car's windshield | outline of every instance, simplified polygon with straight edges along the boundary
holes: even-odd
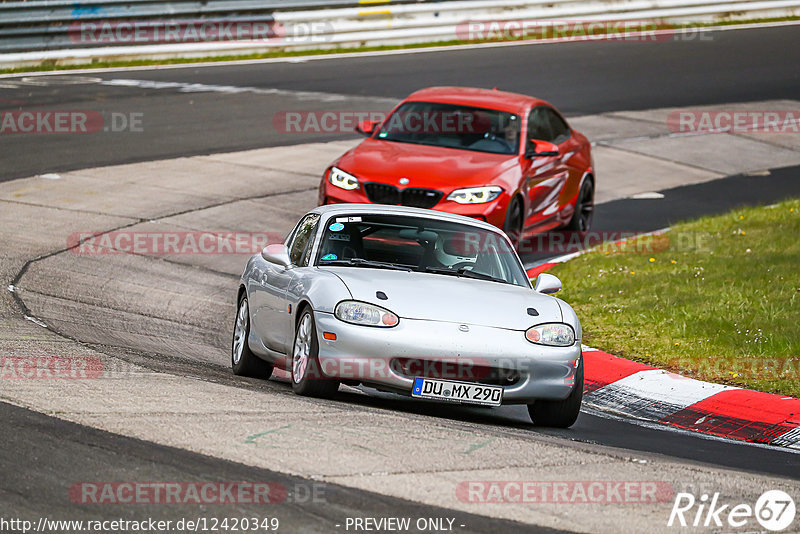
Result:
[[[530,283],[515,253],[503,235],[497,232],[457,223],[421,217],[381,214],[339,215],[331,218],[326,224],[315,263],[320,266],[338,266],[426,272],[433,274],[486,280],[530,287]]]
[[[376,135],[377,139],[499,154],[517,154],[520,134],[520,121],[518,115],[495,110],[449,104],[424,102],[406,102],[387,118]]]

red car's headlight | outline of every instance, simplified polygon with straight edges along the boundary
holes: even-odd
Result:
[[[329,180],[332,185],[347,190],[353,190],[359,188],[359,183],[357,178],[341,170],[336,167],[332,167],[329,174]]]
[[[447,199],[461,204],[476,204],[489,202],[495,199],[502,193],[503,189],[497,186],[483,186],[460,189],[454,191],[448,195]]]

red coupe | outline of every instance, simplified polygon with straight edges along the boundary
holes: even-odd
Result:
[[[356,129],[368,138],[334,162],[325,172],[319,190],[319,205],[339,203],[375,203],[429,208],[481,219],[501,228],[517,243],[523,235],[563,228],[585,232],[591,225],[594,203],[595,174],[590,144],[585,136],[573,129],[552,105],[537,98],[495,90],[448,87],[434,87],[415,92],[398,105],[383,121],[364,121]]]

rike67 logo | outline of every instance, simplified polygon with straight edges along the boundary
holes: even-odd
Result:
[[[791,496],[780,490],[769,490],[762,494],[757,500],[754,506],[744,503],[733,505],[729,503],[724,504],[720,502],[720,493],[715,493],[710,497],[705,493],[698,499],[691,493],[680,492],[676,496],[667,526],[690,527],[729,527],[734,528],[753,527],[753,519],[765,530],[776,532],[785,530],[793,524],[796,512],[796,505]]]

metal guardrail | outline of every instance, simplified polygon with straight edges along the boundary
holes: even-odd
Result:
[[[464,26],[471,21],[518,21],[522,23],[571,20],[586,21],[714,22],[748,18],[800,16],[800,0],[517,0],[171,0],[90,0],[74,3],[69,0],[0,1],[0,67],[33,65],[45,62],[63,64],[87,63],[95,60],[154,59],[248,54],[283,49],[299,50],[366,45],[401,44],[457,40],[465,40]],[[197,29],[204,24],[211,26],[212,39],[164,39],[166,27],[179,32]],[[101,28],[112,32],[123,27],[130,36],[134,27],[141,32],[141,39],[122,39],[102,34]],[[218,34],[231,25],[249,30],[236,36]]]
[[[208,20],[223,21],[273,21],[272,13],[276,11],[289,12],[296,10],[306,10],[357,7],[361,8],[391,4],[422,3],[430,0],[314,0],[86,0],[82,1],[66,0],[30,0],[26,1],[0,1],[0,52],[46,50],[94,45],[77,41],[68,35],[77,23],[86,21],[135,22],[139,24],[150,22],[192,21],[199,22]]]
[[[271,1],[243,0],[87,0],[79,2],[64,0],[29,0],[21,1],[0,2],[0,22],[3,26],[17,24],[37,24],[57,22],[69,22],[78,19],[104,19],[136,17],[167,17],[179,15],[203,15],[213,13],[232,13],[240,11],[269,13],[278,10],[312,9],[349,7],[367,5],[354,0],[285,0]],[[420,0],[406,0],[414,3]]]

